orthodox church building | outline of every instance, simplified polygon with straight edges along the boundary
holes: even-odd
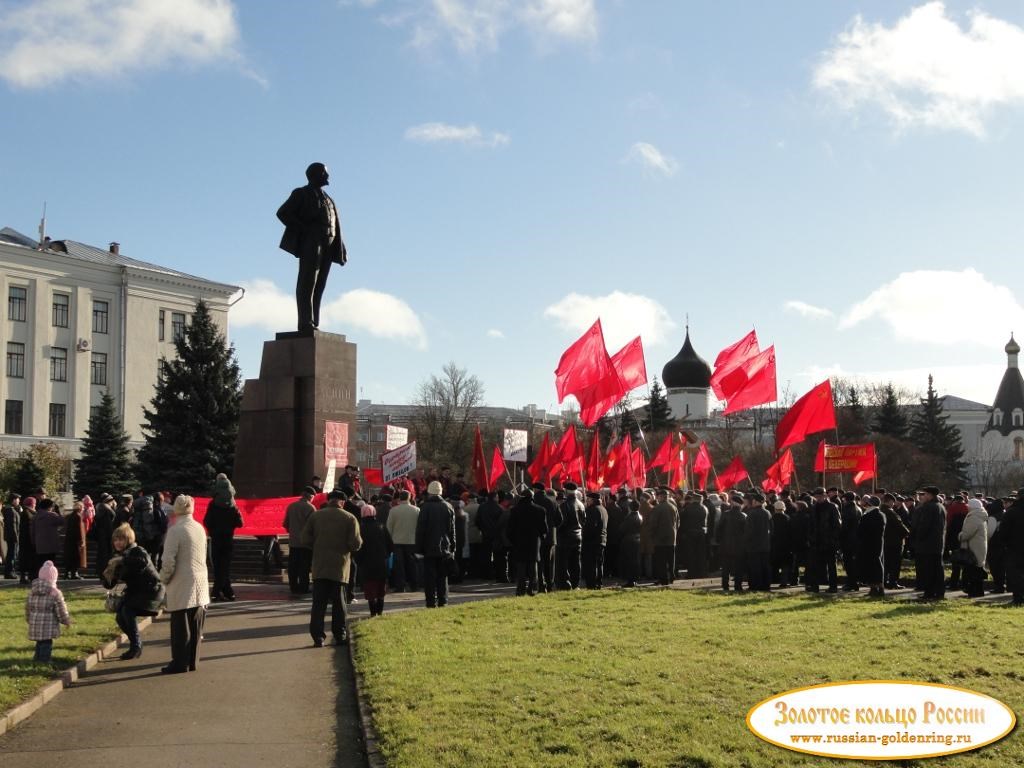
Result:
[[[684,344],[676,356],[667,362],[663,368],[662,379],[673,419],[691,422],[704,422],[709,419],[712,407],[712,393],[710,387],[712,371],[708,363],[694,351],[687,326]]]
[[[1011,334],[1011,338],[1005,347],[1007,358],[1007,367],[998,389],[986,424],[982,434],[982,455],[989,461],[1024,461],[1024,379],[1019,368],[1019,359],[1020,347]]]

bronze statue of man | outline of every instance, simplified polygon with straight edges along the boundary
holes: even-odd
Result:
[[[277,217],[286,227],[280,243],[280,248],[294,255],[299,261],[296,295],[298,315],[298,329],[300,333],[311,334],[319,325],[321,301],[332,262],[343,266],[347,260],[347,250],[343,240],[340,222],[334,200],[322,190],[329,182],[329,174],[325,164],[316,162],[306,168],[307,185],[294,189],[288,199],[278,210]]]

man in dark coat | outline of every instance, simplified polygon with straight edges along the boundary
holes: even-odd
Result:
[[[4,579],[14,579],[15,568],[19,555],[20,518],[21,510],[21,498],[19,494],[14,493],[9,496],[8,501],[2,508],[2,519],[3,539],[6,544],[6,552],[4,558]]]
[[[634,499],[629,499],[629,513],[620,525],[620,542],[618,571],[624,587],[636,587],[640,578],[641,563],[640,542],[643,522],[640,512],[640,503]]]
[[[602,504],[600,494],[596,492],[591,492],[587,494],[588,501],[582,531],[582,547],[581,554],[583,575],[588,589],[599,589],[603,586],[604,564],[604,558],[607,541],[608,512]]]
[[[699,495],[691,492],[687,494],[684,505],[680,511],[680,528],[678,536],[678,540],[685,552],[684,559],[687,566],[687,577],[691,579],[702,578],[706,575],[707,535],[707,523],[708,511]]]
[[[423,571],[426,608],[443,607],[448,604],[448,561],[454,562],[456,537],[455,528],[455,514],[452,506],[442,499],[443,488],[439,481],[435,480],[428,483],[427,496],[421,505],[416,530],[416,545],[417,553],[423,555]]]
[[[730,503],[723,513],[718,527],[719,555],[721,563],[721,581],[723,591],[728,592],[730,575],[733,579],[735,591],[743,592],[742,583],[745,572],[744,563],[744,539],[747,516],[742,506],[743,498],[738,494],[733,494],[730,498]]]
[[[859,544],[858,529],[862,511],[856,500],[856,495],[851,492],[845,492],[840,510],[841,525],[840,542],[845,574],[844,591],[859,591],[861,578],[858,573],[857,556]]]
[[[884,587],[891,589],[902,589],[903,585],[899,583],[900,573],[905,543],[909,533],[909,529],[905,524],[895,508],[897,500],[893,493],[885,493],[882,498],[882,504],[881,509],[885,519],[884,546],[883,544]]]
[[[509,583],[509,574],[507,556],[503,541],[502,518],[504,511],[498,500],[496,491],[486,492],[486,498],[480,503],[477,514],[477,525],[481,532],[484,546],[486,551],[485,555],[490,577],[496,582]]]
[[[607,543],[604,564],[604,568],[607,575],[621,576],[618,570],[619,559],[619,550],[621,537],[620,530],[622,523],[629,514],[629,502],[631,497],[626,488],[622,487],[618,491],[615,499],[606,508],[608,518],[607,531]]]
[[[771,591],[771,568],[770,561],[772,530],[771,514],[764,507],[764,496],[756,491],[745,494],[745,500],[748,504],[746,512],[747,516],[744,532],[744,551],[748,576],[749,587],[751,591]]]
[[[880,500],[874,496],[868,496],[861,499],[865,509],[860,518],[857,531],[858,545],[856,556],[859,580],[869,586],[869,596],[879,597],[884,595],[884,544],[886,524],[886,518],[880,507]]]
[[[561,589],[578,589],[580,580],[581,564],[582,532],[585,510],[577,495],[577,485],[570,482],[563,485],[565,497],[560,506],[562,521],[558,529],[556,553],[557,563],[557,579]]]
[[[802,581],[806,583],[806,572],[808,564],[809,531],[810,517],[807,500],[801,499],[794,503],[793,510],[789,515],[789,536],[793,554],[793,571],[791,583],[798,586]],[[803,569],[803,578],[801,581],[801,569]]]
[[[922,489],[923,501],[915,507],[911,528],[911,540],[914,552],[917,581],[917,587],[922,593],[921,598],[925,600],[934,600],[943,599],[945,595],[945,588],[943,564],[943,552],[945,543],[946,511],[938,499],[939,489],[935,486],[928,486]]]
[[[38,572],[38,567],[36,563],[36,551],[32,534],[33,521],[36,511],[36,498],[29,496],[23,500],[20,510],[19,525],[19,547],[18,570],[20,577],[19,583],[24,585],[29,584],[35,579]]]
[[[1001,525],[1005,512],[1006,506],[1002,499],[993,499],[987,507],[991,526],[994,519],[996,528],[989,538],[989,551],[987,561],[992,580],[991,594],[999,594],[1005,592],[1006,581],[1005,576],[1005,550],[1002,544]]]
[[[952,553],[960,549],[959,535],[963,528],[966,517],[968,513],[967,495],[963,493],[957,493],[945,504],[946,510],[946,537],[944,553],[951,561],[950,578],[947,587],[955,590],[961,586],[962,565],[952,559]]]
[[[1024,488],[1017,492],[1016,498],[1004,513],[998,529],[1000,533],[999,541],[1004,554],[1007,588],[1013,593],[1012,605],[1024,605]]]
[[[290,592],[294,595],[307,594],[310,590],[310,570],[312,562],[312,550],[302,545],[301,534],[309,518],[316,510],[311,500],[317,494],[313,486],[305,486],[299,498],[289,504],[282,524],[289,537],[288,574]]]
[[[298,331],[309,334],[319,325],[321,300],[332,263],[343,265],[347,262],[347,252],[335,203],[321,188],[329,184],[329,171],[323,163],[313,163],[306,168],[307,186],[294,189],[286,202],[278,209],[277,216],[286,227],[279,247],[294,255],[299,261],[296,295],[298,315]]]
[[[537,593],[538,579],[538,564],[541,553],[541,544],[548,532],[547,514],[544,508],[534,502],[534,495],[531,489],[523,487],[519,489],[519,500],[511,507],[507,527],[507,535],[510,542],[511,555],[516,568],[516,596],[527,594],[533,596]]]
[[[662,585],[670,585],[675,577],[675,550],[679,520],[678,508],[671,502],[668,488],[659,488],[656,493],[656,504],[651,513],[649,523],[651,531],[650,539],[654,548],[652,568],[655,580]]]
[[[547,532],[541,543],[538,573],[539,577],[539,591],[549,593],[555,591],[555,559],[557,543],[557,533],[562,521],[562,513],[555,499],[553,490],[546,489],[543,483],[533,483],[534,502],[545,510],[545,516],[547,524]]]
[[[96,546],[95,569],[97,577],[101,576],[113,554],[112,547],[112,538],[114,527],[114,520],[115,516],[114,509],[115,499],[108,493],[102,493],[99,503],[96,505],[95,514],[92,525],[88,530],[87,537],[95,542]]]
[[[353,557],[358,566],[358,572],[371,617],[383,614],[388,573],[387,561],[394,548],[390,535],[380,519],[375,506],[365,503],[360,509],[359,528],[362,545]]]
[[[791,539],[791,527],[786,502],[780,499],[773,504],[772,519],[771,557],[772,582],[786,588],[793,581],[793,551]]]
[[[808,564],[806,579],[806,591],[818,592],[823,581],[827,580],[829,593],[838,592],[838,581],[836,563],[836,555],[841,527],[841,521],[838,507],[826,498],[825,489],[818,487],[813,494],[815,501],[810,513]]]
[[[233,543],[235,531],[244,525],[239,509],[233,502],[229,504],[211,500],[202,523],[210,537],[210,550],[214,576],[211,592],[211,599],[215,602],[222,600],[232,601],[236,599],[231,582],[231,567],[233,556]]]

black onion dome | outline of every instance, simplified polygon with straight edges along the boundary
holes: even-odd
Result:
[[[678,354],[665,364],[662,373],[662,383],[667,388],[698,388],[709,389],[712,372],[708,363],[696,353],[693,347],[687,330],[684,343]]]
[[[1013,426],[1012,415],[1013,411],[1019,409],[1024,410],[1024,378],[1017,367],[1008,367],[999,386],[993,406],[993,414],[990,418],[986,430],[995,430],[1004,436],[1008,436],[1013,430],[1021,430],[1021,426]],[[994,424],[994,410],[1002,411],[1002,419],[1000,424]]]
[[[1013,354],[1014,355],[1020,353],[1021,349],[1019,345],[1015,340],[1013,335],[1011,332],[1011,339],[1004,348],[1005,352],[1009,355]]]

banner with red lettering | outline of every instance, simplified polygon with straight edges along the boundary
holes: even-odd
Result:
[[[834,445],[824,444],[823,449],[820,447],[815,463],[815,471],[829,473],[856,472],[870,472],[876,470],[876,459],[875,444]]]

